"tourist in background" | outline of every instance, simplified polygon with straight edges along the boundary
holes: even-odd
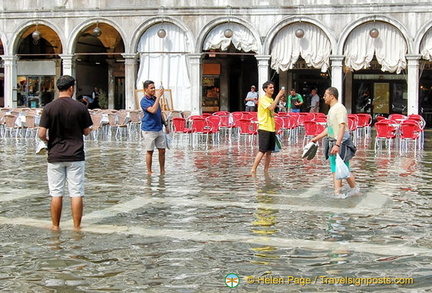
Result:
[[[316,89],[312,89],[311,94],[311,99],[310,112],[313,113],[318,113],[319,111],[319,107],[320,99],[317,93],[317,91]]]
[[[287,112],[300,112],[302,104],[304,103],[303,99],[301,95],[296,93],[295,89],[290,90],[290,94],[287,99]]]
[[[246,108],[245,106],[245,111],[252,112],[256,111],[256,106],[258,102],[258,92],[257,94],[255,85],[252,85],[250,90],[247,95],[245,99],[246,104],[245,102]]]

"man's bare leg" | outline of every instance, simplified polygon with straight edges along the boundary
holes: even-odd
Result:
[[[152,174],[152,161],[153,151],[147,151],[146,156],[147,173],[150,175]]]
[[[264,173],[268,173],[270,167],[271,157],[271,153],[272,155],[271,151],[269,151],[265,153],[265,160],[264,169]]]
[[[75,230],[79,230],[81,226],[81,222],[83,211],[83,200],[82,196],[78,196],[80,197],[71,197],[71,206],[73,221]]]
[[[51,197],[51,204],[50,211],[51,209],[52,226],[51,230],[59,230],[59,226],[61,217],[62,207],[63,197]]]
[[[353,174],[351,173],[350,172],[350,177],[346,179],[348,183],[351,188],[355,188],[356,186],[355,178]]]
[[[160,170],[160,174],[165,174],[165,156],[166,150],[164,149],[158,149],[159,160]]]
[[[261,161],[264,155],[264,153],[260,151],[259,151],[256,156],[252,167],[251,172],[254,175],[256,175],[256,172],[257,168]]]
[[[336,174],[334,173],[331,174],[333,175],[334,189],[335,195],[341,194],[342,184],[342,180],[340,180],[336,179]]]

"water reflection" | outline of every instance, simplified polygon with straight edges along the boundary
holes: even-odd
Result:
[[[319,155],[311,161],[301,161],[301,146],[291,145],[272,157],[272,166],[267,177],[260,167],[257,178],[248,175],[256,149],[248,144],[238,144],[233,143],[192,149],[178,147],[167,152],[167,175],[146,175],[144,152],[141,141],[87,141],[86,193],[82,231],[74,232],[69,209],[63,211],[62,231],[50,232],[49,199],[47,195],[45,158],[33,154],[35,145],[27,140],[0,140],[0,154],[2,189],[0,196],[1,290],[17,292],[113,292],[201,292],[205,290],[217,292],[225,290],[224,276],[233,272],[240,276],[239,290],[271,292],[305,291],[349,292],[354,286],[317,284],[299,287],[247,284],[244,276],[301,276],[313,278],[317,276],[398,277],[415,277],[415,284],[407,286],[361,286],[360,291],[403,292],[407,290],[427,290],[430,286],[432,251],[430,224],[431,203],[432,153],[430,149],[415,154],[382,153],[376,155],[371,147],[372,143],[361,146],[352,166],[363,192],[362,196],[343,200],[332,198],[332,185],[328,164]]]

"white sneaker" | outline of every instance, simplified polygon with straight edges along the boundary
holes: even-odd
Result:
[[[47,152],[47,147],[46,143],[41,140],[39,140],[36,151],[36,154],[41,155],[45,155]]]

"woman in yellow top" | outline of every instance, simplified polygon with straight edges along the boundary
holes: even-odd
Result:
[[[275,147],[275,131],[274,110],[277,106],[281,97],[285,94],[285,90],[281,89],[275,99],[273,101],[274,87],[274,82],[268,81],[263,84],[263,90],[265,95],[259,98],[258,107],[258,125],[259,151],[256,156],[251,170],[251,174],[255,175],[258,166],[265,154],[264,172],[268,172],[270,164],[271,158],[271,154]]]

